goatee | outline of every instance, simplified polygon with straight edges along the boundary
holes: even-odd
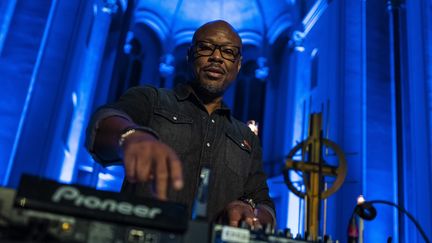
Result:
[[[219,97],[223,96],[225,89],[225,88],[220,86],[200,83],[199,81],[197,81],[190,83],[193,88],[195,92],[200,98],[204,102],[212,100]]]

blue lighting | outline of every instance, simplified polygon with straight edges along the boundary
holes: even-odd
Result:
[[[297,1],[175,0],[170,1],[148,0],[132,1],[122,0],[58,1],[0,0],[0,115],[0,182],[2,186],[16,187],[22,173],[34,174],[69,183],[78,183],[104,190],[119,191],[124,175],[123,167],[118,165],[105,168],[95,163],[84,147],[85,129],[91,114],[98,106],[113,101],[130,86],[147,84],[169,88],[189,77],[186,53],[195,29],[205,22],[218,19],[228,20],[238,31],[243,43],[242,55],[243,61],[238,80],[226,92],[226,101],[235,116],[244,121],[256,120],[263,151],[264,170],[269,176],[270,193],[276,204],[278,227],[289,227],[294,234],[304,232],[305,202],[289,192],[281,177],[285,157],[292,148],[308,136],[309,114],[322,111],[324,117],[323,136],[337,143],[345,152],[348,165],[347,181],[327,202],[327,232],[340,241],[346,240],[346,227],[357,197],[362,194],[368,200],[382,199],[401,204],[416,217],[428,235],[432,237],[432,125],[432,10],[425,1],[389,1],[390,7],[383,1],[352,1],[332,0]],[[419,234],[407,220],[401,221],[396,210],[377,206],[378,216],[374,221],[365,222],[365,242],[385,242],[389,236],[396,242],[422,242]],[[391,43],[393,22],[388,18],[394,9],[400,10],[400,50]],[[401,70],[401,95],[396,95],[395,70]],[[398,162],[398,152],[403,152],[402,163]],[[401,51],[401,56],[395,56],[395,50]],[[400,9],[399,2],[406,2]],[[398,140],[398,132],[404,135]]]
[[[65,150],[65,156],[62,165],[59,181],[66,182],[72,182],[78,152],[82,143],[83,135],[90,113],[90,105],[89,100],[93,99],[94,94],[98,77],[97,76],[102,62],[104,46],[105,46],[107,33],[108,33],[111,20],[110,14],[117,10],[108,10],[112,6],[112,2],[102,7],[106,10],[104,11],[94,11],[95,15],[93,26],[94,31],[89,38],[88,45],[84,50],[85,52],[82,65],[80,72],[76,77],[78,81],[75,87],[72,88],[77,92],[73,92],[73,96],[77,102],[74,102],[74,107],[69,135],[67,142],[67,150]]]

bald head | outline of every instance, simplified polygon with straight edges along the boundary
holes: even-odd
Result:
[[[217,21],[212,21],[204,24],[197,29],[193,36],[192,43],[193,44],[198,40],[200,40],[212,30],[216,30],[221,32],[225,32],[225,34],[227,34],[232,37],[233,42],[235,42],[234,45],[241,47],[242,45],[241,39],[237,32],[233,26],[227,22],[223,20],[215,20]]]

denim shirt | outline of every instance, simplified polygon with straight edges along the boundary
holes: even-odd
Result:
[[[151,131],[158,136],[161,141],[173,148],[182,162],[184,187],[181,191],[168,190],[168,199],[188,205],[189,214],[197,192],[201,167],[208,167],[211,171],[209,188],[208,219],[213,221],[223,210],[227,204],[242,197],[251,198],[259,205],[266,207],[274,217],[274,205],[270,198],[265,175],[262,168],[261,149],[258,137],[243,123],[230,116],[230,110],[224,105],[209,115],[205,108],[189,86],[183,84],[172,90],[143,86],[131,88],[115,103],[104,106],[94,113],[88,128],[86,146],[95,159],[104,166],[115,161],[103,161],[93,150],[93,142],[99,121],[111,116],[121,116],[141,126],[147,127]],[[146,196],[149,192],[149,186],[144,184],[130,184],[125,180],[122,191],[139,196]]]

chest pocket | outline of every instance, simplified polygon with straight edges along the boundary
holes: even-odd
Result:
[[[237,174],[239,176],[243,178],[247,177],[249,173],[250,169],[251,159],[251,150],[250,146],[242,136],[236,134],[231,132],[226,132],[227,139],[225,161],[227,167]]]
[[[165,143],[171,147],[179,153],[184,153],[187,148],[188,142],[191,138],[191,132],[193,120],[189,117],[178,112],[171,111],[165,109],[155,108],[153,118],[151,122],[151,127],[159,134],[161,141]]]

